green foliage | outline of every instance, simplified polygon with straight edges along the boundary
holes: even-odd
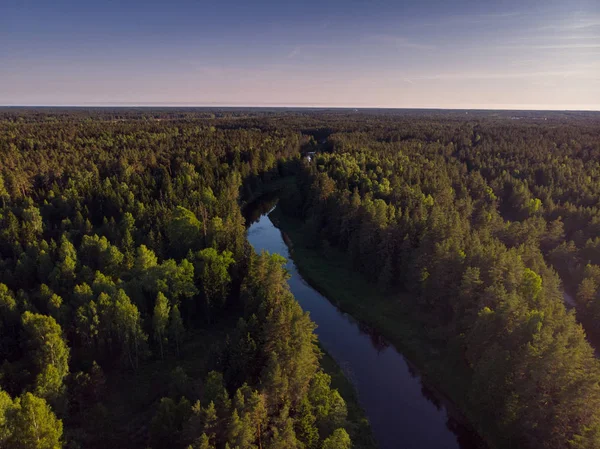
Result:
[[[75,271],[77,263],[77,253],[74,245],[70,242],[65,234],[63,234],[60,241],[60,245],[58,249],[58,261],[53,272],[50,274],[56,291],[65,288],[65,284],[68,286],[72,285],[75,279]]]
[[[316,419],[312,411],[311,405],[307,399],[304,399],[300,405],[298,413],[298,417],[295,422],[295,431],[298,438],[304,445],[308,449],[315,449],[319,440],[319,434],[315,424],[316,424]]]
[[[600,321],[599,152],[597,118],[589,114],[551,113],[543,123],[526,113],[517,122],[502,112],[471,114],[297,112],[121,110],[0,110],[0,352],[4,361],[2,384],[17,400],[0,393],[0,446],[31,447],[30,410],[38,410],[51,430],[59,427],[46,402],[29,394],[42,395],[63,418],[71,447],[146,447],[151,429],[151,406],[166,416],[156,420],[156,444],[202,447],[348,447],[339,427],[346,426],[343,402],[319,369],[313,326],[289,293],[281,258],[250,255],[240,205],[253,199],[284,175],[293,174],[292,193],[283,196],[278,208],[305,220],[309,246],[334,259],[340,252],[357,271],[386,292],[408,291],[401,304],[427,329],[423,338],[453,363],[464,387],[458,404],[486,435],[500,435],[500,446],[593,448],[599,445],[599,369],[581,328],[561,304],[561,280],[578,304],[577,316],[592,336]],[[217,385],[210,401],[183,423],[171,419],[179,397],[161,406],[158,399],[170,393],[167,342],[190,377],[189,400],[205,392],[198,381],[216,366],[223,367],[223,381],[211,378],[203,386]],[[397,300],[375,307],[375,287],[354,298],[361,311],[401,333]],[[97,359],[106,371],[106,395],[91,394],[92,363]],[[75,373],[67,391],[72,410],[61,403],[70,356]],[[166,358],[146,357],[146,331],[154,336],[152,349]],[[40,438],[41,447],[60,447],[60,431],[56,437]],[[301,149],[317,151],[310,163],[301,158]]]
[[[525,268],[523,276],[523,279],[520,291],[524,298],[528,299],[531,301],[535,301],[538,297],[542,290],[542,279],[539,275],[529,268]]]
[[[121,270],[121,266],[124,260],[124,254],[115,246],[110,244],[106,237],[84,235],[79,249],[80,259],[81,263],[94,270],[98,270],[104,273],[114,276],[118,275]]]
[[[179,354],[181,345],[185,334],[185,330],[182,318],[177,305],[176,305],[171,308],[170,312],[168,332],[170,337],[170,341],[175,343],[176,351],[179,356]]]
[[[57,419],[44,399],[39,398],[30,393],[26,393],[21,397],[16,399],[14,408],[11,412],[10,422],[11,434],[9,438],[7,447],[18,449],[58,449],[62,447],[62,440],[63,426],[62,421]]]
[[[6,335],[10,328],[14,328],[19,318],[16,301],[12,293],[5,284],[0,283],[0,331],[2,335]]]
[[[23,327],[27,336],[24,343],[36,376],[34,384],[34,390],[37,395],[49,400],[55,400],[62,394],[63,382],[69,371],[69,349],[63,337],[60,325],[51,317],[26,311],[22,317]]]
[[[552,262],[566,281],[587,278],[579,289],[578,300],[590,304],[597,302],[600,276],[586,276],[580,266],[597,256],[590,217],[597,215],[565,179],[550,172],[550,158],[565,161],[574,156],[571,141],[559,150],[534,151],[517,138],[534,140],[541,135],[527,126],[507,126],[501,119],[484,121],[476,130],[466,122],[456,129],[444,128],[448,123],[441,120],[410,121],[410,139],[399,126],[388,124],[381,130],[367,126],[364,132],[341,127],[329,138],[330,150],[319,154],[315,161],[303,165],[293,194],[283,195],[281,209],[288,212],[287,198],[291,198],[313,234],[302,245],[322,253],[348,254],[352,268],[388,292],[400,289],[408,291],[405,308],[393,304],[379,307],[380,311],[409,309],[413,318],[425,323],[436,350],[452,356],[457,367],[466,361],[464,387],[465,407],[487,435],[498,435],[499,445],[517,444],[523,447],[535,447],[541,440],[547,448],[563,448],[576,435],[593,434],[600,418],[585,413],[557,387],[597,378],[598,366],[577,324],[561,304],[560,280],[547,263]],[[542,139],[558,141],[581,125],[561,123],[561,131]],[[577,401],[595,401],[599,390],[582,388]],[[393,317],[375,319],[392,329]],[[369,299],[354,307],[355,311],[370,308]],[[552,371],[556,383],[538,373]],[[465,129],[472,135],[457,146]],[[585,134],[589,146],[595,139]],[[570,364],[569,351],[577,355]],[[563,408],[556,401],[571,404]],[[443,127],[433,132],[431,125]]]
[[[154,448],[168,448],[173,447],[174,441],[177,441],[177,435],[182,431],[184,423],[186,423],[191,414],[191,405],[185,398],[181,398],[178,403],[170,398],[162,398],[160,402],[151,424],[151,440]]]
[[[177,206],[173,213],[171,220],[167,229],[167,233],[171,248],[175,257],[181,258],[190,250],[195,250],[201,244],[202,232],[202,225],[193,212],[181,206]]]
[[[231,277],[229,273],[230,266],[235,263],[231,252],[225,251],[220,254],[213,248],[207,248],[196,254],[197,266],[196,271],[198,278],[198,282],[201,286],[206,306],[207,313],[210,315],[210,308],[217,306],[222,306],[226,301],[231,281]]]
[[[144,447],[148,445],[191,444],[222,448],[226,443],[251,448],[266,445],[271,426],[266,411],[266,394],[253,388],[244,393],[244,406],[237,409],[237,425],[228,427],[235,416],[226,384],[212,375],[204,385],[199,381],[222,357],[231,323],[236,322],[243,309],[238,287],[245,280],[250,259],[240,204],[285,172],[284,162],[298,157],[302,138],[296,130],[262,130],[258,126],[227,128],[201,120],[214,120],[216,116],[201,114],[191,121],[183,117],[162,121],[113,116],[113,112],[57,113],[42,121],[26,112],[14,120],[0,110],[0,234],[0,352],[3,360],[2,383],[14,396],[29,391],[46,398],[64,420],[69,447]],[[200,394],[210,396],[200,414],[208,419],[186,438],[188,418],[171,419],[173,403],[155,404],[158,397],[197,399]],[[262,365],[244,366],[239,370],[234,389],[246,382],[258,389]],[[244,349],[249,364],[259,354],[258,347],[268,330],[264,329]],[[159,411],[153,425],[147,412],[154,404]],[[181,370],[172,373],[172,356],[176,353]],[[157,357],[148,357],[147,333],[153,338],[150,347]],[[75,373],[67,377],[69,356]]]
[[[168,342],[167,335],[167,330],[169,322],[170,310],[171,308],[167,299],[163,293],[159,292],[155,304],[152,323],[154,332],[154,338],[158,343],[160,348],[161,358],[164,358],[163,345]]]
[[[323,372],[317,372],[312,380],[308,394],[308,399],[313,408],[313,413],[316,418],[318,427],[322,435],[326,435],[335,429],[346,424],[347,411],[345,402],[337,390],[330,388],[331,378],[329,375]]]
[[[141,275],[150,269],[158,265],[158,259],[155,253],[144,245],[140,245],[137,249],[136,256],[134,264],[134,270]]]
[[[348,434],[344,429],[340,428],[335,430],[329,437],[324,440],[322,447],[322,449],[351,449],[351,443],[350,438]]]
[[[123,290],[119,289],[114,300],[113,312],[114,314],[114,325],[117,336],[121,344],[124,356],[126,356],[133,368],[137,368],[139,364],[139,358],[143,355],[144,347],[147,337],[142,328],[141,318],[138,310]]]
[[[9,439],[14,430],[12,424],[11,420],[14,415],[15,410],[15,406],[13,402],[11,397],[4,391],[0,390],[0,447],[6,447]]]

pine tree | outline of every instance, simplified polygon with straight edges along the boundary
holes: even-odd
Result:
[[[319,438],[319,434],[316,425],[316,418],[312,412],[312,408],[308,400],[305,398],[301,403],[295,421],[295,428],[298,439],[304,444],[306,449],[315,449],[317,446]]]

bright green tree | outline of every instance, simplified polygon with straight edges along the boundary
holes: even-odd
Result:
[[[229,267],[235,263],[231,252],[225,251],[220,254],[213,248],[207,248],[197,253],[196,257],[197,261],[197,267],[196,272],[204,296],[207,313],[210,322],[210,309],[218,304],[222,305],[226,300],[231,281],[231,277],[229,273]]]
[[[181,206],[177,206],[173,214],[170,222],[167,228],[167,234],[172,252],[175,257],[180,258],[184,257],[189,250],[195,251],[201,243],[201,230],[202,226],[200,222],[193,212]]]
[[[319,436],[318,430],[316,426],[316,419],[312,411],[311,405],[306,398],[301,402],[295,422],[295,428],[296,434],[299,440],[304,443],[306,449],[313,449],[317,447]]]
[[[10,197],[9,196],[7,189],[6,189],[4,180],[2,175],[0,172],[0,199],[2,200],[2,204],[3,208],[6,208],[6,199]]]
[[[331,435],[324,440],[322,447],[322,449],[351,449],[351,440],[347,432],[343,428],[339,428],[334,431]]]
[[[67,238],[66,234],[61,235],[60,245],[58,251],[58,262],[53,271],[51,276],[55,290],[65,289],[65,285],[72,285],[75,279],[75,271],[77,263],[77,253],[73,244]]]
[[[157,296],[153,314],[153,319],[152,321],[154,333],[154,338],[159,344],[161,356],[161,359],[164,358],[163,344],[167,339],[167,329],[169,321],[170,307],[168,300],[162,292],[159,292]]]
[[[36,377],[35,386],[36,394],[47,399],[56,399],[62,392],[64,378],[68,375],[69,349],[64,339],[60,325],[51,316],[36,314],[26,311],[22,317],[23,327],[27,336],[25,343],[32,364],[35,368]]]
[[[139,274],[141,274],[153,267],[157,266],[158,262],[158,259],[155,253],[144,245],[140,245],[136,251],[136,255],[134,263],[134,270]]]
[[[63,426],[62,421],[56,418],[56,417],[44,399],[37,397],[30,393],[25,393],[22,397],[17,399],[15,402],[16,409],[10,423],[12,431],[7,448],[16,449],[58,449],[62,448],[62,438]]]
[[[139,363],[139,359],[143,350],[143,346],[148,339],[142,328],[141,316],[137,308],[123,290],[119,289],[114,300],[114,324],[124,353],[133,368],[137,368]]]
[[[250,414],[247,413],[241,418],[237,409],[234,409],[228,424],[227,434],[228,444],[233,448],[247,448],[249,449],[255,447],[253,443],[255,439],[255,429],[253,428]]]
[[[4,391],[0,390],[0,447],[7,447],[8,441],[12,434],[13,430],[11,419],[15,409],[15,406],[9,394]]]

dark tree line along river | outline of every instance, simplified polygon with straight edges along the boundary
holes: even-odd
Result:
[[[304,310],[309,312],[312,320],[318,325],[316,332],[323,347],[335,359],[356,389],[360,403],[365,411],[381,449],[453,449],[471,449],[479,447],[478,438],[450,417],[445,405],[423,384],[420,377],[404,356],[382,338],[365,332],[356,320],[339,310],[325,297],[314,289],[302,278],[290,256],[288,248],[279,229],[274,226],[266,213],[248,228],[248,239],[257,252],[264,251],[280,254],[288,259],[286,267],[291,276],[289,280],[290,289]]]

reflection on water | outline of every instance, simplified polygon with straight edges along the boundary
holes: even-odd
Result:
[[[261,196],[261,197],[256,200],[245,205],[242,210],[242,213],[245,219],[247,227],[257,222],[261,217],[269,212],[274,208],[278,201],[278,196],[277,192],[272,192]]]
[[[267,216],[263,215],[253,221],[248,230],[248,239],[257,252],[264,250],[289,258],[286,267],[290,274],[289,284],[292,292],[304,310],[309,311],[312,320],[318,325],[316,332],[322,345],[335,360],[355,387],[361,404],[365,411],[381,449],[470,449],[482,447],[478,438],[449,416],[444,401],[424,385],[418,372],[407,361],[386,339],[366,326],[360,324],[350,316],[342,312],[303,280],[289,256],[288,249],[279,230],[275,227]],[[271,209],[274,202],[262,208],[263,213]]]
[[[361,332],[369,337],[371,341],[373,347],[379,352],[383,351],[385,349],[389,346],[389,342],[380,334],[375,330],[363,323],[357,322],[358,327]]]
[[[436,409],[441,410],[442,406],[442,403],[432,390],[431,390],[424,384],[422,384],[421,388],[421,392],[423,396],[431,402],[432,402]],[[413,372],[415,377],[418,375],[415,370]]]

